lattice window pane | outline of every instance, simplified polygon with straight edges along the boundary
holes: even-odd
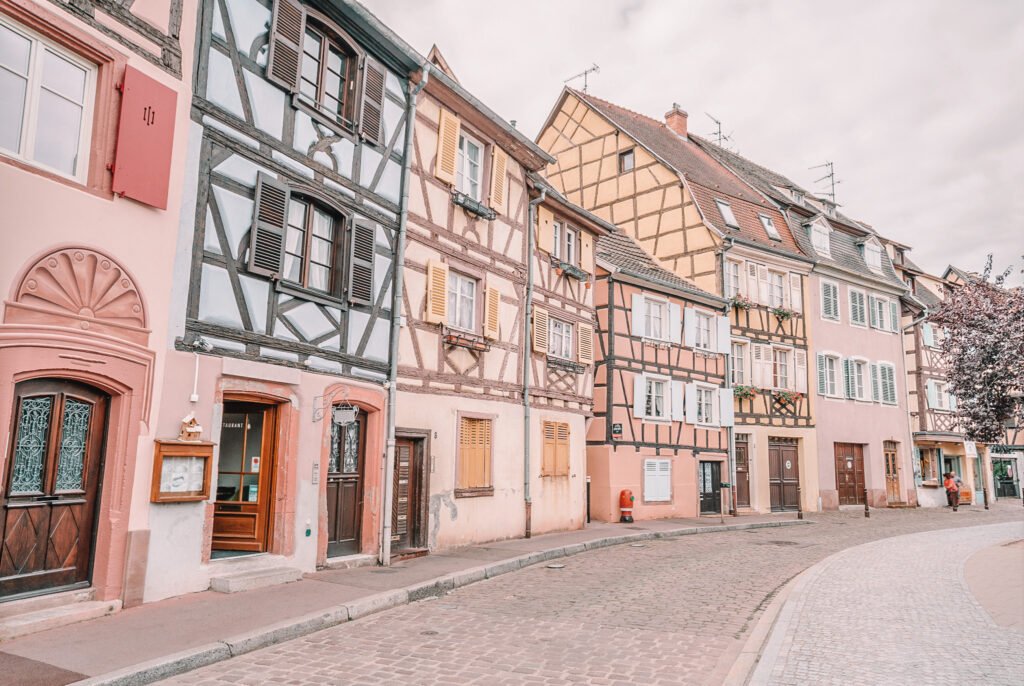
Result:
[[[13,461],[13,466],[10,491],[12,495],[41,492],[43,487],[43,469],[47,446],[48,435],[54,400],[52,397],[23,398],[21,405]]]
[[[83,486],[83,471],[88,431],[92,409],[92,404],[68,398],[65,403],[62,421],[61,438],[56,480],[56,491],[81,490]]]
[[[329,458],[328,473],[356,473],[358,469],[360,434],[359,412],[357,412],[356,419],[351,423],[343,426],[332,422],[331,429],[331,445]]]

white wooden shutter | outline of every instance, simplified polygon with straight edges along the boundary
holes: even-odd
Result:
[[[645,306],[645,299],[643,295],[639,294],[633,294],[632,299],[632,313],[631,334],[636,337],[642,337],[646,336],[647,330]]]
[[[934,331],[932,326],[930,323],[925,322],[922,326],[923,344],[928,347],[933,347],[935,342]]]
[[[636,374],[633,378],[634,383],[633,404],[633,417],[643,419],[645,416],[646,377],[642,374]]]
[[[747,262],[746,267],[747,271],[745,280],[747,284],[746,293],[747,297],[754,302],[760,302],[759,295],[759,291],[757,277],[757,264],[752,262]]]
[[[684,421],[685,417],[684,404],[684,388],[685,384],[681,381],[674,380],[670,382],[671,390],[670,402],[671,418],[674,421]]]
[[[937,408],[937,392],[934,380],[930,379],[926,381],[926,390],[927,404],[928,408],[933,409]]]
[[[770,376],[765,378],[765,355],[770,355],[770,346],[765,346],[761,344],[753,343],[751,346],[751,357],[750,374],[752,386],[763,388],[770,384]]]
[[[875,328],[880,328],[881,325],[878,319],[877,304],[877,300],[873,295],[868,297],[870,327]]]
[[[791,306],[794,311],[799,312],[803,312],[802,285],[801,275],[797,274],[790,274],[790,278]]]
[[[795,390],[805,394],[808,390],[807,367],[806,351],[800,350],[795,350],[793,354],[794,364],[795,370],[794,374],[795,378]]]
[[[679,304],[675,303],[669,303],[668,308],[668,314],[669,338],[673,344],[680,344],[682,340],[681,308]]]
[[[948,403],[948,409],[955,411],[958,406],[958,399],[956,395],[951,393],[947,393]]]
[[[730,388],[721,388],[717,391],[719,403],[719,424],[724,427],[730,427],[734,425],[734,391]]]
[[[822,395],[827,395],[827,376],[826,357],[824,354],[818,353],[816,357],[817,363],[818,394]]]
[[[594,261],[594,236],[582,230],[578,233],[579,239],[579,267],[589,274],[595,274]]]
[[[763,387],[772,387],[774,382],[773,375],[773,350],[771,345],[762,345],[761,374]]]
[[[879,369],[877,364],[871,364],[870,367],[872,401],[877,402],[881,401],[881,396],[879,374]]]
[[[555,255],[555,223],[553,211],[543,206],[537,207],[537,246],[542,250],[552,255]]]
[[[696,386],[693,382],[685,384],[685,416],[687,424],[697,424],[697,409]]]
[[[654,502],[666,502],[671,500],[671,460],[659,459],[644,460],[644,492],[643,497],[645,501]]]
[[[900,325],[900,320],[898,303],[894,301],[890,301],[890,307],[891,331],[895,332],[899,331]]]
[[[717,349],[719,353],[728,354],[731,352],[731,326],[729,317],[726,315],[716,317],[718,323],[717,332]]]
[[[589,365],[594,363],[594,334],[593,325],[581,322],[577,324],[577,359],[579,363]]]
[[[757,265],[758,296],[760,304],[768,305],[771,303],[770,290],[769,271],[765,265]]]
[[[683,309],[683,341],[685,346],[691,348],[695,347],[696,339],[696,320],[695,309],[688,307]]]

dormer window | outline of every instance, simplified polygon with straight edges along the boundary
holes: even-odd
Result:
[[[771,217],[760,213],[759,217],[762,224],[769,237],[774,240],[781,240],[781,237],[776,228]]]
[[[864,244],[864,258],[867,265],[872,271],[878,272],[882,272],[881,249],[878,245],[872,243]]]
[[[303,53],[299,86],[299,92],[305,100],[316,107],[318,111],[339,122],[349,123],[354,119],[352,111],[355,98],[349,97],[352,87],[354,70],[357,60],[351,50],[343,43],[309,22],[302,45]]]
[[[734,215],[729,203],[720,199],[716,199],[715,201],[722,216],[726,226],[735,229],[739,229],[740,227]]]
[[[825,210],[826,215],[830,217],[836,217],[836,210],[835,205],[828,203],[823,203]]]
[[[797,204],[802,205],[804,202],[804,193],[797,189],[792,189],[793,201]]]
[[[811,236],[814,249],[818,254],[826,257],[830,257],[830,229],[820,224],[813,224],[811,228]]]

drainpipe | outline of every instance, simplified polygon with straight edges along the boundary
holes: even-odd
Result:
[[[525,538],[531,538],[532,532],[531,518],[532,514],[531,482],[530,473],[531,451],[531,435],[530,428],[531,420],[530,399],[531,365],[530,336],[532,321],[533,271],[535,244],[536,207],[546,199],[546,189],[541,188],[539,196],[528,203],[527,234],[528,241],[527,260],[527,280],[524,304],[525,310],[522,353],[523,367],[523,375],[522,379],[523,389],[524,421],[523,431],[524,445],[524,494],[525,516]]]
[[[737,476],[735,458],[735,418],[732,426],[727,428],[728,442],[728,450],[727,457],[730,488],[730,515],[737,516],[736,501],[736,480]],[[726,362],[725,379],[725,389],[733,388],[731,377],[733,363],[731,349],[731,339],[725,358]],[[726,237],[727,246],[722,249],[721,272],[723,283],[723,296],[727,291],[725,279],[725,255],[735,244],[731,237]],[[750,476],[749,467],[749,454],[748,457],[748,480]],[[726,317],[730,316],[730,312],[727,308]]]
[[[391,311],[392,315],[389,342],[389,359],[388,396],[386,420],[386,451],[383,469],[383,495],[381,507],[381,524],[379,552],[380,565],[389,566],[391,554],[391,512],[393,505],[393,483],[395,464],[395,445],[398,351],[402,318],[402,295],[404,287],[404,253],[407,233],[409,192],[415,115],[418,94],[428,83],[431,65],[426,61],[422,67],[422,78],[416,86],[408,85],[405,130],[405,139],[401,187],[399,226],[396,240],[394,276]]]

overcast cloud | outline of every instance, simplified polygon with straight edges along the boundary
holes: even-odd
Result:
[[[832,159],[840,181],[836,195],[845,212],[874,226],[879,233],[912,246],[914,259],[925,269],[939,274],[949,264],[980,271],[987,253],[995,253],[997,269],[1015,262],[1019,284],[1024,238],[1024,3],[1019,0],[889,1],[589,0],[495,2],[472,0],[364,0],[370,9],[424,55],[436,42],[463,85],[530,136],[535,138],[566,78],[596,62],[602,71],[590,78],[590,93],[660,119],[675,101],[690,113],[690,131],[709,135],[714,126],[704,112],[714,114],[733,137],[733,149],[813,190],[820,171],[807,168]]]

